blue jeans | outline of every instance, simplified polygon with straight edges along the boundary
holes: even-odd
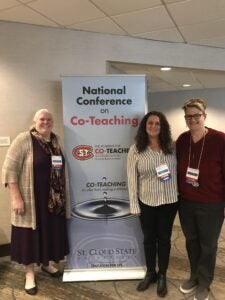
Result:
[[[214,272],[216,260],[217,246],[219,237],[224,219],[224,203],[196,203],[180,197],[179,206],[179,214],[181,226],[186,239],[186,245],[191,271],[191,278],[197,280],[199,285],[209,288],[214,276]]]

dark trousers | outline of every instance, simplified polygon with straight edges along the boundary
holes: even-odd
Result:
[[[186,247],[189,259],[191,271],[191,278],[198,280],[199,285],[203,286],[208,288],[213,280],[216,258],[218,240],[223,222],[224,218],[224,203],[195,203],[181,198],[179,204],[179,213],[180,221],[186,240]]]
[[[167,204],[155,207],[150,206],[146,205],[139,201],[140,203],[141,213],[140,217],[141,225],[144,237],[144,247],[146,262],[146,266],[148,271],[154,272],[156,269],[156,261],[158,257],[158,272],[161,274],[166,274],[169,262],[169,258],[171,245],[170,238],[171,240],[172,229],[174,220],[178,207],[178,203]]]

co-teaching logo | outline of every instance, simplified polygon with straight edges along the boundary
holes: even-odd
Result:
[[[94,156],[93,151],[93,147],[89,145],[81,145],[74,147],[72,153],[75,158],[75,159],[82,160],[86,160],[90,159]]]

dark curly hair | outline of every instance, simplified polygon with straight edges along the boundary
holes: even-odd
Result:
[[[149,142],[148,135],[146,131],[146,124],[149,117],[150,116],[158,116],[160,121],[160,125],[159,142],[160,147],[164,153],[165,154],[171,154],[172,152],[173,146],[173,142],[172,140],[170,126],[164,114],[160,112],[156,111],[151,111],[146,114],[141,121],[135,138],[136,144],[136,146],[139,152],[143,152],[148,146]]]

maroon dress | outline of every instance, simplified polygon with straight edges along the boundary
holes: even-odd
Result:
[[[11,259],[21,264],[27,265],[32,263],[48,265],[49,261],[59,262],[60,260],[64,259],[64,256],[68,254],[68,244],[66,222],[66,217],[58,216],[48,211],[48,202],[50,183],[51,161],[51,156],[47,154],[32,135],[33,148],[34,180],[34,189],[36,212],[37,227],[36,230],[29,228],[27,228],[12,226],[11,245]]]

